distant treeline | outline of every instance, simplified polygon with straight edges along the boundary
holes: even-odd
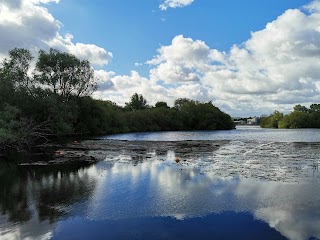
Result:
[[[98,88],[94,76],[94,72],[88,61],[81,61],[73,55],[52,49],[48,52],[40,51],[34,70],[30,73],[30,67],[33,57],[27,49],[16,49],[9,51],[9,57],[3,61],[0,67],[0,150],[13,148],[19,150],[26,149],[57,136],[84,135],[98,135],[112,133],[119,133],[143,131],[190,130],[201,130],[234,129],[234,123],[229,115],[222,112],[210,102],[203,103],[185,98],[176,100],[173,108],[168,107],[165,102],[159,102],[154,106],[147,105],[147,101],[142,95],[134,94],[124,108],[110,101],[94,100],[89,96]]]
[[[278,111],[275,112],[269,116],[262,119],[260,126],[264,128],[320,128],[320,104],[312,104],[309,108],[300,105],[296,105],[291,113],[286,115]]]

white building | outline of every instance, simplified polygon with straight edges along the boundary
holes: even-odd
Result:
[[[247,124],[250,125],[257,125],[257,117],[252,117],[254,118],[248,118],[247,120]]]

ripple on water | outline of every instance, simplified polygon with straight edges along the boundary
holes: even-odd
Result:
[[[119,155],[117,144],[123,144],[119,142],[115,145],[112,151],[112,147],[108,147],[108,153],[106,157],[106,162],[111,160],[123,163],[130,163],[137,164],[141,162],[159,160],[168,165],[175,166],[182,169],[193,168],[197,168],[202,172],[214,174],[221,177],[239,177],[260,179],[269,181],[294,182],[311,182],[319,179],[319,171],[312,165],[320,159],[320,147],[319,143],[301,143],[269,142],[265,143],[249,141],[206,141],[206,144],[200,146],[198,141],[170,143],[166,142],[140,142],[130,143],[127,148],[123,147]],[[146,151],[141,151],[141,147],[146,148]],[[178,164],[175,159],[179,159]]]

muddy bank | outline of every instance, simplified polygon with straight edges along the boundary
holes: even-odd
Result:
[[[268,142],[261,143],[257,142],[229,141],[175,141],[171,142],[151,141],[132,141],[110,140],[88,140],[80,142],[75,142],[63,146],[56,151],[52,159],[48,161],[40,161],[20,164],[24,166],[30,166],[76,164],[81,165],[92,164],[98,161],[118,162],[137,165],[141,162],[158,160],[166,164],[171,164],[179,167],[182,171],[192,168],[196,168],[199,174],[208,174],[226,178],[233,177],[241,177],[272,181],[291,182],[301,182],[319,180],[320,143],[290,143]]]
[[[183,156],[187,156],[195,152],[202,153],[208,153],[218,148],[224,142],[200,141],[188,141],[166,142],[129,141],[107,140],[87,140],[79,142],[76,141],[65,145],[56,145],[51,157],[47,159],[44,153],[42,161],[35,157],[36,161],[32,161],[20,164],[21,165],[37,166],[57,164],[88,163],[94,163],[105,159],[106,157],[121,153],[125,153],[131,155],[133,159],[144,157],[147,153],[155,151],[159,155],[166,155],[168,151],[174,151],[183,155]]]

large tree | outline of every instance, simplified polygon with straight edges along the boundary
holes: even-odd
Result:
[[[310,112],[313,113],[320,113],[320,104],[311,104],[310,108]]]
[[[34,77],[41,83],[53,91],[53,92],[62,96],[68,100],[71,96],[75,96],[79,97],[86,96],[90,95],[93,91],[97,89],[97,84],[94,78],[94,71],[90,65],[88,61],[79,59],[75,56],[71,54],[52,49],[48,53],[40,49],[38,60],[36,64],[35,73]]]
[[[156,103],[155,106],[157,108],[169,108],[166,102],[160,101]]]
[[[131,97],[131,99],[129,103],[126,103],[126,107],[134,111],[137,110],[139,110],[147,108],[147,101],[143,96],[143,95],[135,93]]]
[[[29,50],[24,49],[14,48],[9,53],[9,58],[4,59],[1,65],[0,70],[0,104],[6,102],[10,102],[14,94],[18,90],[28,90],[29,93],[31,93],[32,84],[32,80],[29,76],[28,73],[31,61],[33,58]]]

